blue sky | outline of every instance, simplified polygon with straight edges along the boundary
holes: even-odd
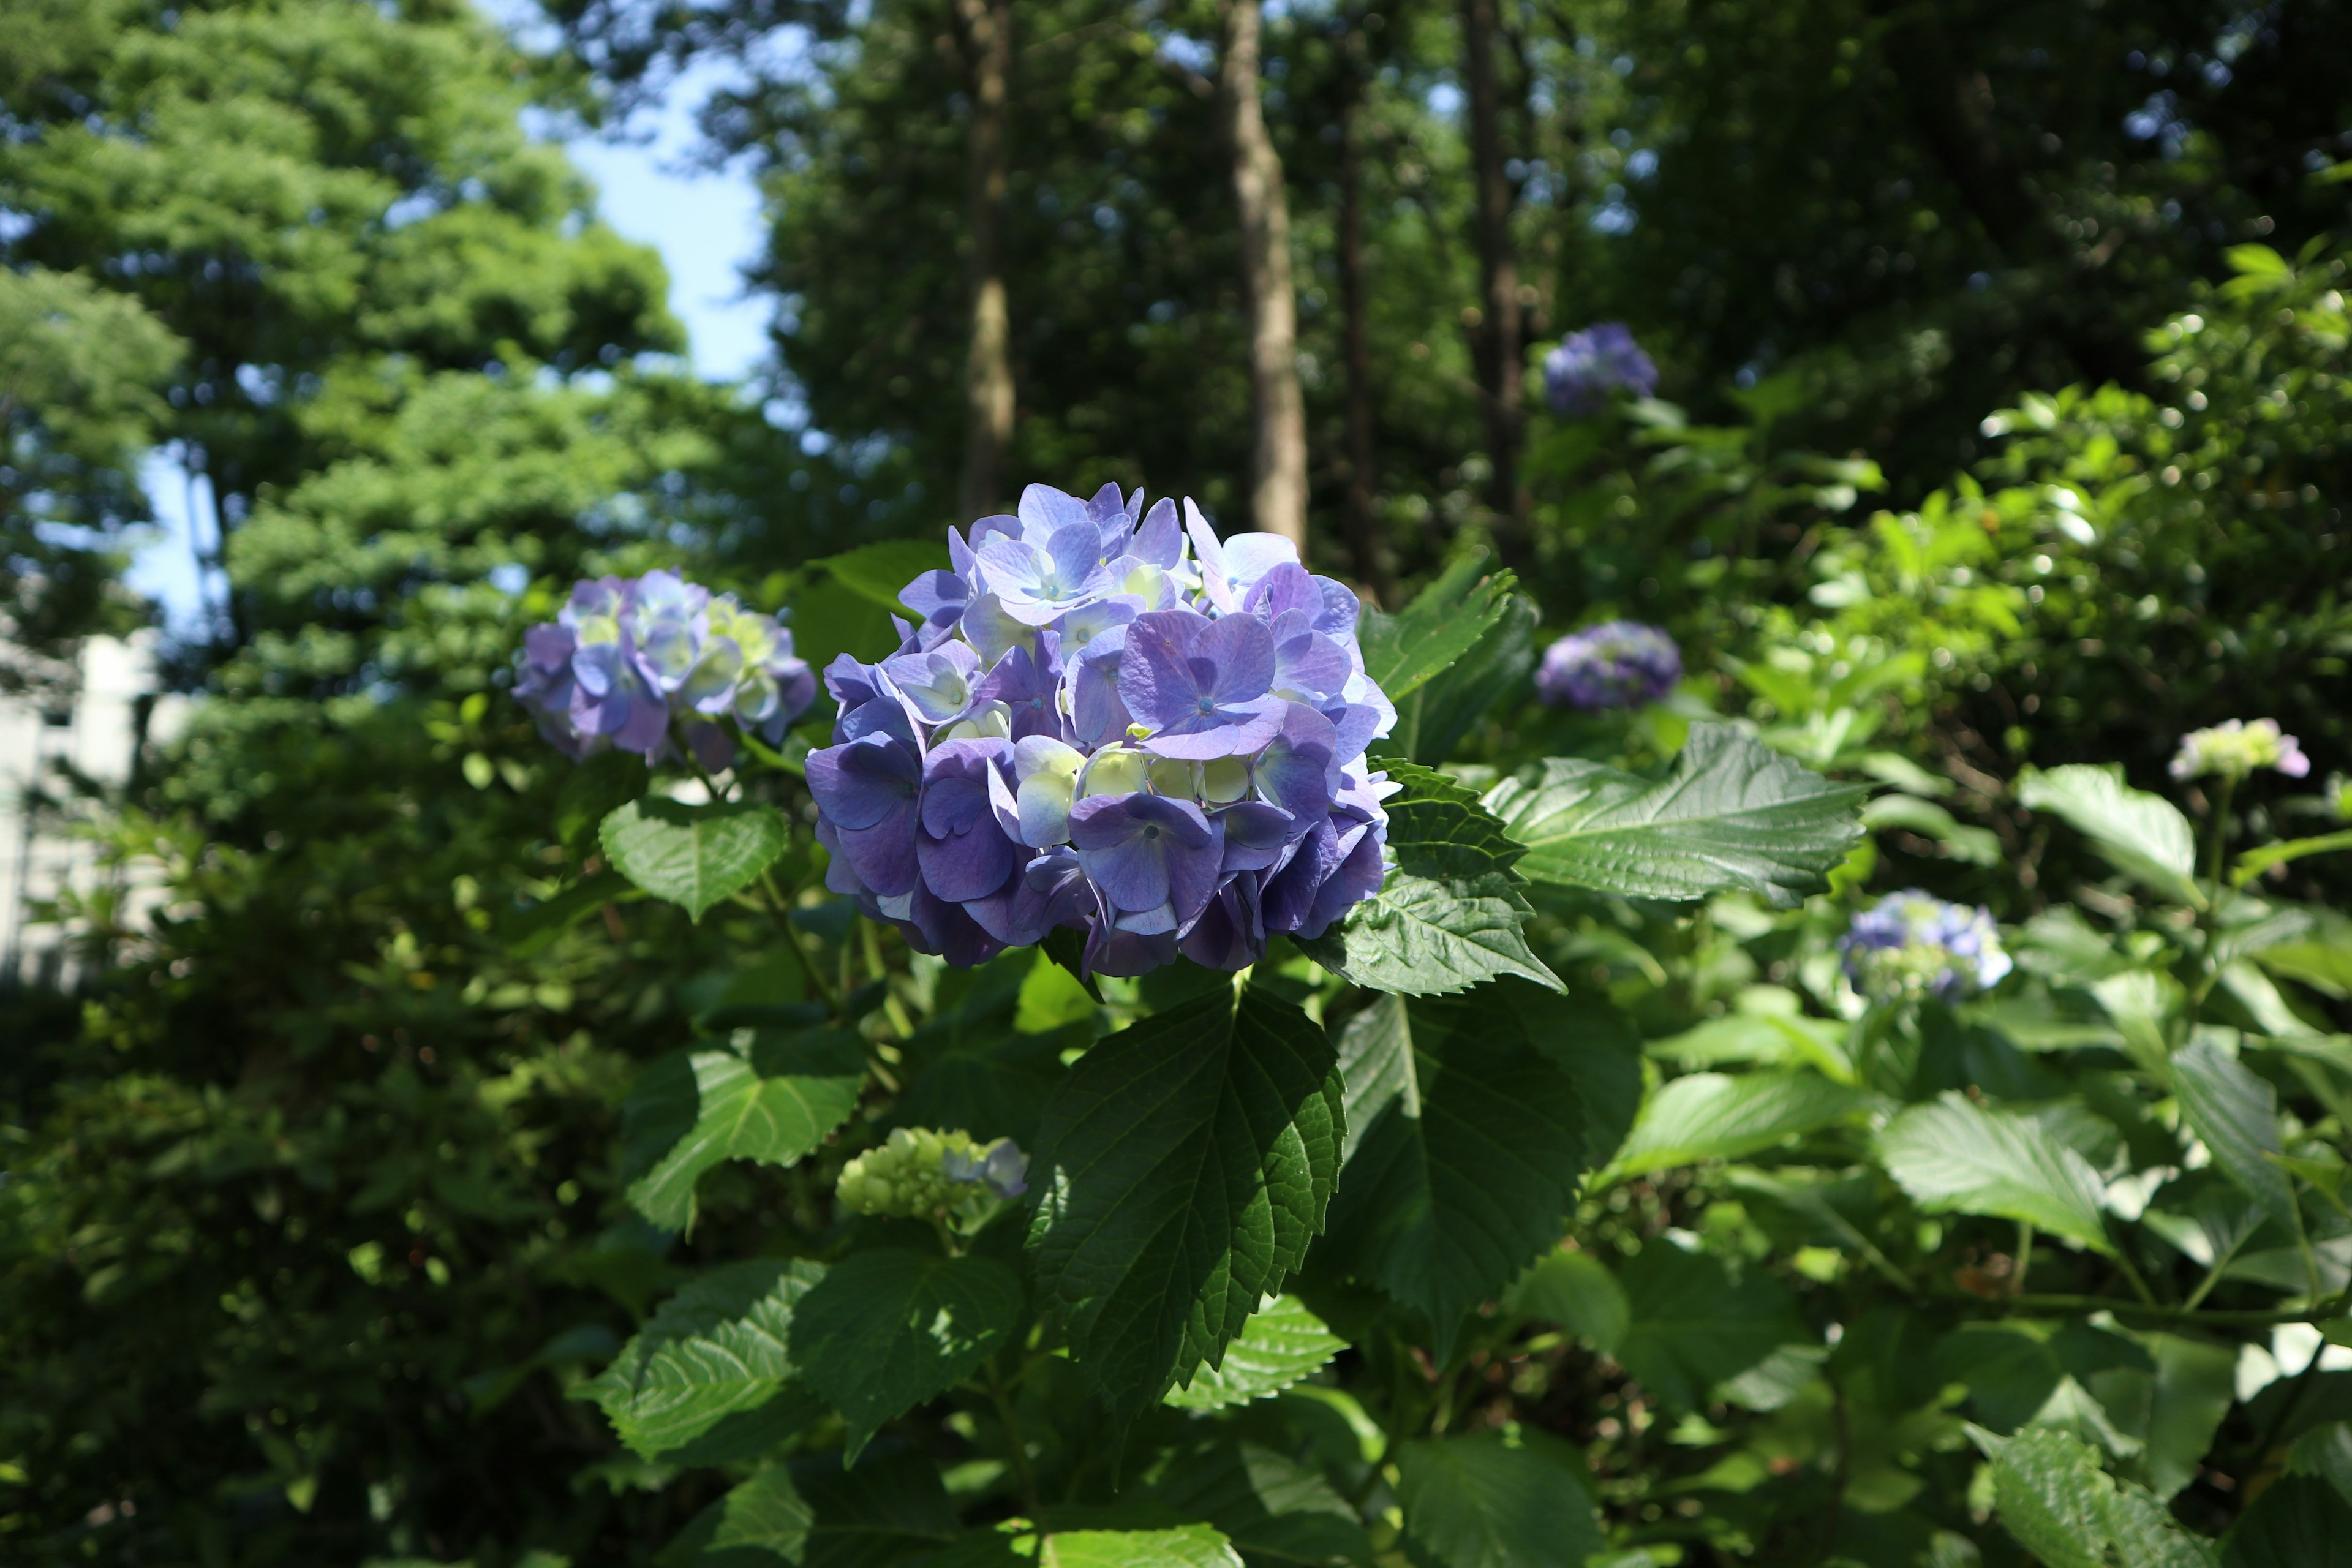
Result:
[[[671,308],[688,331],[690,358],[698,374],[716,380],[737,379],[754,369],[766,351],[767,301],[745,299],[739,268],[757,256],[762,240],[757,187],[740,164],[714,174],[683,167],[696,139],[694,114],[720,79],[710,71],[694,71],[678,80],[659,105],[634,121],[626,144],[576,137],[567,141],[572,160],[600,187],[599,213],[617,232],[658,248],[669,272]],[[160,527],[128,574],[131,587],[160,603],[170,629],[184,636],[202,627],[208,600],[199,575],[192,525],[208,545],[216,523],[201,485],[192,498],[182,466],[167,448],[152,456],[142,475]],[[495,16],[511,14],[510,5],[493,0],[483,6]]]

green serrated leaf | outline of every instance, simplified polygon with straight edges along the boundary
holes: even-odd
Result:
[[[1270,1396],[1310,1376],[1347,1345],[1297,1298],[1284,1295],[1265,1304],[1249,1319],[1241,1335],[1227,1347],[1222,1367],[1198,1369],[1189,1386],[1171,1389],[1162,1401],[1170,1405],[1197,1412],[1207,1412]]]
[[[730,1158],[789,1167],[813,1151],[855,1110],[863,1077],[863,1056],[854,1036],[828,1029],[800,1035],[756,1035],[749,1058],[723,1050],[704,1050],[661,1059],[646,1068],[625,1110],[625,1144],[632,1166],[644,1166],[625,1190],[629,1201],[647,1220],[668,1230],[686,1232],[695,1218],[695,1187],[703,1173]]]
[[[1529,1037],[1530,1024],[1516,1003],[1543,999],[1543,994],[1517,984],[1481,988],[1458,1000],[1407,1002],[1385,996],[1350,1020],[1341,1038],[1341,1067],[1348,1090],[1349,1157],[1326,1247],[1334,1263],[1425,1316],[1444,1355],[1465,1312],[1501,1292],[1534,1258],[1557,1243],[1583,1170],[1583,1110],[1571,1079]]]
[[[2274,1158],[2283,1152],[2274,1087],[2208,1041],[2199,1039],[2172,1056],[2176,1093],[2183,1119],[2205,1144],[2223,1173],[2274,1219],[2292,1229],[2298,1223],[2292,1184]]]
[[[2029,1116],[1980,1107],[1958,1091],[1948,1091],[1933,1103],[1910,1106],[1893,1119],[1875,1140],[1881,1163],[1918,1206],[1930,1213],[1966,1213],[2021,1221],[2103,1254],[2113,1253],[2101,1219],[2102,1182],[2085,1160]]]
[[[2195,881],[2195,837],[2189,820],[2163,797],[2128,787],[2118,765],[2070,764],[2044,772],[2028,770],[2016,786],[2020,801],[2031,809],[2055,814],[2090,838],[2097,851],[2127,875],[2174,901],[2202,907],[2204,897]]]
[[[1513,975],[1558,991],[1564,987],[1528,946],[1522,924],[1533,912],[1512,873],[1494,872],[1455,880],[1416,876],[1392,866],[1377,893],[1355,905],[1321,937],[1297,943],[1303,952],[1324,966],[1367,988],[1399,994],[1423,996],[1454,994],[1489,980]]]
[[[1242,1568],[1242,1561],[1223,1534],[1210,1525],[1196,1524],[1164,1530],[1057,1531],[1045,1537],[1039,1557],[1040,1568]]]
[[[1412,763],[1387,761],[1380,764],[1391,781],[1402,787],[1383,805],[1388,814],[1387,844],[1401,870],[1412,875],[1442,879],[1473,878],[1487,873],[1508,872],[1526,849],[1505,832],[1501,821],[1486,809],[1477,793],[1444,774]]]
[[[1267,1564],[1294,1564],[1300,1568],[1369,1568],[1374,1553],[1355,1512],[1318,1468],[1255,1443],[1223,1442],[1203,1451],[1180,1455],[1154,1489],[1156,1498],[1186,1517],[1206,1521],[1224,1534],[1253,1568]]]
[[[1855,807],[1865,792],[1824,779],[1727,724],[1696,724],[1670,778],[1655,782],[1582,759],[1548,759],[1534,787],[1508,779],[1487,795],[1487,805],[1528,852],[1517,868],[1530,880],[1641,898],[1692,900],[1722,890],[1748,889],[1785,907],[1818,887],[1863,832]]]
[[[1498,1434],[1480,1434],[1407,1443],[1399,1450],[1397,1491],[1405,1530],[1416,1550],[1414,1558],[1446,1568],[1584,1568],[1587,1557],[1606,1546],[1584,1477],[1557,1445],[1516,1446]]]
[[[1265,1296],[1278,1293],[1321,1228],[1338,1173],[1345,1123],[1337,1057],[1320,1026],[1296,1007],[1254,984],[1235,995],[1224,986],[1102,1040],[1076,1062],[1045,1110],[1030,1184],[1040,1194],[1028,1241],[1041,1304],[1059,1311],[1079,1369],[1123,1423],[1147,1411],[1204,1363],[1214,1365]]]
[[[791,839],[787,823],[774,807],[751,803],[686,805],[657,796],[622,805],[604,819],[599,840],[615,869],[648,894],[685,908],[696,922],[709,907],[740,891],[785,852]]]
[[[603,1373],[574,1387],[573,1396],[597,1401],[624,1443],[648,1460],[692,1443],[730,1415],[765,1405],[794,1373],[786,1344],[794,1304],[824,1276],[824,1266],[804,1260],[755,1259],[713,1268],[665,1302]]]
[[[1485,555],[1459,559],[1425,587],[1402,611],[1391,616],[1373,608],[1364,612],[1359,624],[1359,637],[1368,675],[1393,702],[1401,701],[1475,647],[1501,616],[1515,578],[1507,572],[1489,574]]]
[[[1020,1281],[1012,1269],[987,1257],[951,1258],[894,1248],[851,1253],[798,1303],[793,1317],[791,1352],[807,1379],[848,1421],[845,1461],[852,1464],[880,1425],[951,1388],[1001,1346],[1019,1324],[1024,1304]]]
[[[2056,1427],[2034,1426],[2006,1441],[1979,1432],[1978,1441],[1990,1451],[1994,1509],[2004,1527],[2049,1568],[2105,1568],[2111,1561],[2140,1568],[2213,1568],[2215,1559],[2209,1544],[2185,1533],[2151,1493],[2131,1482],[2118,1483],[2100,1468],[2096,1450]]]
[[[1796,1314],[1793,1300],[1777,1280],[1752,1269],[1735,1280],[1720,1259],[1660,1240],[1648,1244],[1619,1271],[1629,1309],[1628,1327],[1616,1354],[1630,1373],[1668,1405],[1685,1410],[1705,1405],[1715,1387],[1755,1368],[1784,1345],[1814,1343],[1814,1338]]]
[[[719,1517],[707,1549],[708,1552],[754,1552],[797,1564],[804,1557],[814,1523],[814,1512],[793,1484],[789,1469],[780,1466],[765,1469],[731,1489],[718,1503]]]
[[[1707,1160],[1739,1158],[1849,1118],[1867,1102],[1864,1093],[1802,1068],[1730,1075],[1695,1072],[1664,1083],[1647,1100],[1609,1171],[1612,1180]]]

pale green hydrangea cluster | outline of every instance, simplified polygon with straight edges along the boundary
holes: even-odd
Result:
[[[835,1188],[841,1204],[860,1215],[919,1219],[977,1210],[1020,1195],[1025,1189],[1026,1157],[1009,1138],[980,1145],[963,1130],[894,1129],[885,1142],[848,1162]]]
[[[2242,781],[2258,769],[2270,768],[2297,779],[2308,774],[2310,764],[2295,737],[2284,734],[2275,720],[2260,719],[2248,722],[2233,720],[2184,735],[2168,772],[2181,781],[2211,774],[2234,782]]]

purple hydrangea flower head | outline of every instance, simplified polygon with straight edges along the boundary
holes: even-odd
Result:
[[[2294,778],[2305,777],[2311,765],[2296,737],[2284,734],[2276,721],[2265,718],[2248,722],[2233,720],[2184,735],[2168,770],[2174,778],[2184,781],[2205,775],[2219,775],[2233,783],[2242,781],[2257,769],[2270,768]]]
[[[1085,932],[1087,966],[1110,974],[1137,974],[1182,955],[1226,970],[1255,963],[1272,931],[1315,937],[1381,885],[1389,783],[1366,764],[1366,746],[1394,724],[1395,708],[1365,672],[1352,593],[1306,570],[1289,541],[1258,533],[1219,538],[1195,506],[1105,488],[1087,500],[1032,485],[1013,514],[983,518],[950,538],[950,569],[924,574],[900,597],[919,616],[896,653],[872,665],[839,658],[824,678],[837,705],[833,745],[810,753],[806,766],[832,887],[950,963],[973,963],[1062,926]],[[533,671],[561,650],[533,649]]]
[[[1547,401],[1557,413],[1581,416],[1600,411],[1612,393],[1622,388],[1645,398],[1654,393],[1659,377],[1656,366],[1622,322],[1602,322],[1568,335],[1547,354],[1543,366]]]
[[[818,682],[805,662],[794,655],[792,636],[774,617],[746,610],[731,595],[715,595],[667,571],[654,570],[634,579],[609,577],[578,582],[556,621],[529,627],[516,662],[515,693],[549,741],[577,760],[608,747],[640,752],[650,762],[678,754],[681,742],[707,770],[719,771],[732,763],[738,743],[722,721],[773,747],[814,699]]]
[[[1684,669],[1678,647],[1663,630],[1639,622],[1614,621],[1586,628],[1559,639],[1548,648],[1535,678],[1538,696],[1547,703],[1591,710],[1644,706],[1665,696],[1679,679]]]
[[[1874,1000],[1887,1001],[1913,995],[1933,995],[1948,1000],[1995,985],[2013,966],[1988,910],[1939,900],[1916,889],[1889,895],[1856,916],[1839,944],[1846,973],[1858,992]]]

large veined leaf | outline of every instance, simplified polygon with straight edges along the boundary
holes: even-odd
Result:
[[[1382,997],[1349,1022],[1339,1049],[1348,1094],[1349,1155],[1325,1249],[1333,1263],[1424,1315],[1443,1353],[1466,1311],[1501,1292],[1533,1259],[1558,1242],[1582,1173],[1583,1114],[1572,1079],[1528,1037],[1529,1026],[1513,1002],[1544,996],[1527,988],[1494,986],[1456,1000],[1411,1002]]]
[[[778,1466],[762,1470],[732,1489],[719,1501],[705,1551],[708,1555],[757,1554],[796,1564],[804,1558],[814,1524],[814,1510],[793,1484],[788,1468]]]
[[[668,1230],[686,1231],[695,1216],[695,1187],[703,1173],[730,1158],[789,1166],[815,1149],[825,1134],[845,1122],[856,1108],[865,1066],[856,1038],[840,1030],[823,1030],[796,1034],[761,1032],[754,1036],[747,1056],[719,1048],[659,1058],[644,1070],[625,1110],[624,1138],[628,1201],[651,1222]]]
[[[1804,1068],[1735,1074],[1692,1073],[1663,1084],[1645,1102],[1610,1169],[1612,1179],[1714,1159],[1733,1159],[1765,1149],[1850,1118],[1868,1101],[1864,1093]]]
[[[2205,901],[2195,882],[2195,836],[2189,819],[2163,797],[2128,787],[2118,765],[2069,764],[2044,772],[2029,770],[2018,782],[2018,797],[2028,808],[2057,815],[2092,840],[2095,847],[2119,869],[2168,898],[2198,906]]]
[[[2352,1506],[2326,1480],[2315,1476],[2290,1475],[2280,1478],[2245,1511],[2222,1542],[2221,1561],[2228,1568],[2352,1568]]]
[[[1471,649],[1502,616],[1515,578],[1508,572],[1488,574],[1484,555],[1458,559],[1418,594],[1409,605],[1392,616],[1373,608],[1362,612],[1358,634],[1368,674],[1393,702],[1400,702]]]
[[[1313,1374],[1348,1345],[1296,1297],[1285,1295],[1269,1301],[1250,1318],[1241,1335],[1228,1346],[1221,1367],[1198,1369],[1189,1385],[1170,1390],[1165,1404],[1202,1413],[1273,1395]]]
[[[1002,1345],[1018,1325],[1024,1304],[1019,1278],[1003,1263],[982,1257],[950,1258],[897,1247],[850,1254],[797,1304],[791,1328],[791,1353],[809,1383],[848,1419],[845,1461],[852,1463],[881,1424],[952,1387]]]
[[[1399,1451],[1397,1493],[1416,1560],[1449,1568],[1583,1568],[1587,1558],[1606,1545],[1583,1475],[1571,1467],[1573,1455],[1549,1442],[1539,1447],[1515,1446],[1498,1434],[1482,1433],[1408,1443]]]
[[[2215,1568],[2210,1545],[2185,1533],[2151,1493],[2131,1482],[2119,1483],[2100,1468],[2096,1449],[2055,1426],[2033,1426],[2007,1440],[1971,1427],[1972,1434],[1991,1457],[1994,1510],[2003,1526],[2049,1568],[2105,1568],[2112,1562],[2148,1568]]]
[[[1222,1531],[1253,1568],[1293,1563],[1301,1568],[1369,1568],[1374,1554],[1356,1512],[1326,1479],[1320,1468],[1250,1442],[1230,1442],[1179,1458],[1155,1489],[1156,1498],[1187,1517],[1204,1521]]]
[[[1948,1091],[1935,1102],[1909,1107],[1894,1118],[1877,1137],[1880,1162],[1916,1205],[1931,1213],[1965,1213],[2021,1221],[2103,1254],[2113,1251],[2101,1220],[2102,1183],[2086,1161],[2029,1116],[1980,1107],[1958,1091]]]
[[[774,807],[751,803],[718,803],[696,805],[654,796],[622,805],[604,818],[600,832],[601,845],[615,869],[649,895],[682,906],[696,922],[708,909],[747,887],[790,846],[789,826]]]
[[[1076,1063],[1045,1110],[1030,1184],[1040,1195],[1028,1240],[1042,1308],[1059,1313],[1079,1369],[1124,1422],[1148,1410],[1204,1363],[1214,1367],[1265,1296],[1278,1294],[1322,1226],[1339,1170],[1345,1121],[1337,1056],[1321,1027],[1297,1008],[1253,984],[1238,994],[1223,986],[1102,1040]]]
[[[2275,1219],[2292,1228],[2297,1222],[2292,1184],[2275,1160],[2283,1152],[2273,1086],[2208,1041],[2200,1039],[2172,1056],[2176,1093],[2183,1118],[2204,1142],[2222,1173]]]
[[[932,1463],[918,1452],[879,1452],[853,1470],[844,1471],[830,1457],[759,1470],[702,1511],[656,1559],[663,1568],[879,1568],[918,1552],[931,1553],[956,1539],[959,1522]]]
[[[804,1260],[755,1259],[720,1267],[697,1279],[663,1304],[602,1374],[575,1387],[573,1395],[597,1401],[625,1444],[648,1459],[684,1447],[730,1416],[765,1405],[794,1373],[787,1341],[794,1305],[824,1275],[824,1266]]]
[[[1792,1298],[1777,1280],[1752,1269],[1735,1280],[1720,1259],[1660,1240],[1645,1246],[1619,1273],[1628,1303],[1629,1320],[1617,1356],[1630,1373],[1668,1405],[1685,1409],[1704,1406],[1715,1386],[1752,1370],[1786,1345],[1812,1345],[1814,1338],[1796,1314]]]
[[[1453,994],[1496,978],[1514,976],[1559,990],[1560,983],[1528,946],[1522,923],[1533,915],[1516,878],[1503,871],[1447,879],[1412,875],[1392,865],[1378,892],[1353,907],[1319,939],[1299,943],[1302,950],[1326,967],[1369,989],[1419,997]]]
[[[1488,795],[1487,805],[1529,852],[1517,868],[1530,880],[1643,898],[1688,900],[1729,889],[1754,891],[1784,907],[1823,884],[1822,879],[1862,835],[1856,806],[1864,791],[1832,783],[1727,724],[1699,724],[1694,728],[1671,777],[1657,782],[1581,759],[1548,759],[1536,785],[1507,779]]]

